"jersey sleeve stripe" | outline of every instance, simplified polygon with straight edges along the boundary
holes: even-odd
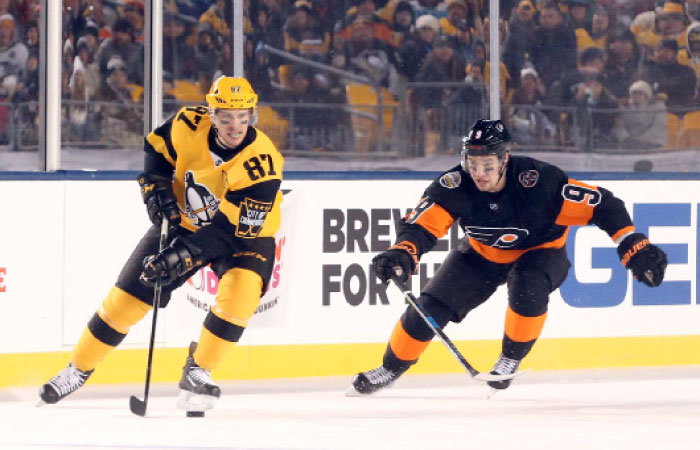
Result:
[[[589,223],[593,216],[595,205],[599,203],[600,195],[596,187],[573,179],[569,179],[562,192],[564,200],[560,211],[556,219],[555,223],[559,225],[585,225]],[[587,192],[593,194],[598,194],[595,202]],[[580,191],[575,190],[576,186],[582,188]],[[573,196],[572,192],[578,193],[578,197]],[[573,187],[573,189],[566,189]]]
[[[413,222],[421,226],[437,238],[443,237],[447,232],[454,221],[454,220],[450,213],[438,204],[434,203],[419,215]]]
[[[512,310],[509,305],[506,312],[505,329],[505,333],[507,337],[516,342],[529,342],[539,337],[543,328],[546,319],[547,313],[534,317],[527,317],[519,314]]]
[[[621,229],[612,235],[612,240],[617,243],[619,239],[623,236],[630,233],[633,233],[635,230],[634,226],[628,226]]]
[[[420,341],[410,336],[404,329],[400,320],[399,320],[394,329],[390,338],[389,344],[395,356],[402,360],[409,361],[414,361],[421,355],[430,342],[431,341]]]
[[[515,262],[518,258],[528,251],[537,249],[550,248],[562,248],[566,243],[569,229],[567,228],[565,233],[560,237],[554,240],[532,247],[525,249],[503,249],[488,246],[470,237],[468,240],[470,245],[476,252],[489,261],[501,264],[507,264]]]
[[[170,148],[172,145],[168,146],[167,141],[162,137],[152,132],[147,136],[146,141],[155,151],[163,156],[171,165],[175,166],[176,155],[174,149],[172,149],[172,154]]]

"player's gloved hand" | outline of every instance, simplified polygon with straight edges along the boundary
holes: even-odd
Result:
[[[168,178],[162,176],[151,174],[141,174],[138,178],[139,183],[143,200],[146,205],[149,218],[153,224],[160,225],[162,221],[162,217],[167,217],[170,227],[175,227],[179,224],[181,219],[176,197],[172,189],[172,181]]]
[[[417,266],[418,261],[416,249],[414,245],[407,241],[403,241],[393,246],[387,250],[375,256],[372,260],[372,269],[383,283],[388,283],[391,278],[395,276],[402,282],[406,282]]]
[[[617,252],[622,264],[631,271],[636,279],[651,287],[655,287],[661,284],[663,280],[667,263],[667,257],[664,251],[649,242],[648,238],[643,233],[633,233],[625,238],[618,246]]]
[[[205,264],[201,249],[187,240],[187,238],[176,238],[170,245],[157,254],[148,256],[143,260],[143,270],[140,277],[142,281],[148,285],[151,285],[159,279],[167,286],[186,273]]]

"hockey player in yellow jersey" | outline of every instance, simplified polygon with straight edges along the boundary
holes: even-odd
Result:
[[[72,358],[67,367],[41,387],[40,396],[44,403],[55,403],[82,386],[101,360],[123,340],[130,328],[144,317],[153,305],[153,283],[160,278],[163,285],[160,306],[167,306],[172,291],[181,285],[201,266],[209,264],[220,279],[216,303],[204,320],[198,343],[191,345],[180,382],[181,393],[179,406],[189,410],[188,402],[195,394],[202,409],[210,409],[221,391],[211,378],[210,371],[219,367],[238,341],[258,305],[272,272],[275,247],[274,235],[279,228],[283,158],[269,138],[256,127],[258,97],[245,78],[221,77],[215,81],[206,97],[207,106],[182,108],[170,119],[148,134],[145,140],[144,172],[138,179],[152,225],[135,248],[100,307],[92,317],[73,351]],[[160,225],[164,216],[169,220],[168,246],[159,253]]]

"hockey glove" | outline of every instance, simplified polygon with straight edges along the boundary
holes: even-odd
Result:
[[[402,282],[406,282],[417,266],[418,260],[416,249],[413,243],[406,241],[402,241],[393,246],[386,251],[375,256],[372,260],[372,268],[380,280],[384,283],[388,283],[395,274]]]
[[[143,270],[140,278],[146,285],[151,285],[160,279],[166,286],[172,283],[185,274],[205,264],[201,249],[184,238],[176,238],[171,244],[158,254],[149,256],[144,259],[143,266]]]
[[[663,280],[667,263],[667,257],[664,251],[649,242],[648,238],[643,233],[633,233],[625,238],[619,245],[617,251],[620,259],[623,265],[632,272],[634,277],[648,286],[653,287],[660,285]]]
[[[163,215],[168,218],[169,226],[174,227],[178,225],[181,219],[180,212],[175,195],[172,189],[172,183],[170,179],[162,176],[150,174],[141,174],[138,178],[139,183],[143,200],[146,205],[148,214],[152,223],[156,225],[161,225]]]

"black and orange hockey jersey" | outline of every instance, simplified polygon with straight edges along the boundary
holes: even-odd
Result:
[[[430,250],[456,220],[464,231],[470,246],[486,259],[498,263],[512,263],[528,250],[543,248],[560,248],[565,245],[569,226],[594,224],[609,234],[614,241],[633,230],[632,222],[623,202],[606,189],[586,184],[570,178],[558,167],[527,157],[511,156],[505,173],[506,183],[503,191],[492,193],[479,191],[468,173],[459,165],[442,174],[426,190],[418,205],[399,224],[397,243],[403,243],[402,247],[415,247],[417,257]]]
[[[246,249],[254,237],[274,237],[280,225],[280,205],[283,197],[279,189],[282,179],[283,157],[264,133],[250,126],[242,143],[236,149],[225,149],[216,143],[216,132],[212,124],[206,107],[184,107],[170,119],[147,135],[145,142],[145,172],[173,178],[173,187],[181,212],[181,226],[196,233],[192,236],[193,241],[203,247],[209,257],[217,257]]]

